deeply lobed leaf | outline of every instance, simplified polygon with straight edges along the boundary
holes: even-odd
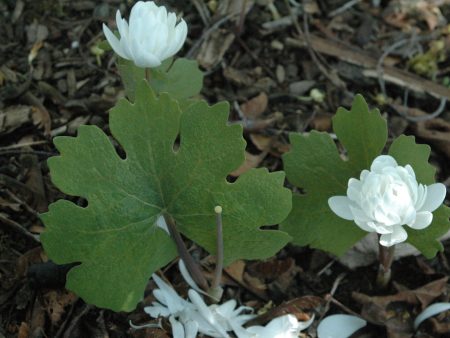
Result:
[[[85,209],[63,199],[51,205],[48,213],[41,215],[47,230],[42,236],[43,245],[51,259],[58,263],[81,262],[68,273],[67,286],[90,303],[115,310],[131,310],[142,297],[146,282],[153,272],[166,264],[177,255],[174,245],[166,233],[154,225],[158,216],[166,213],[173,217],[182,233],[211,252],[215,254],[215,221],[214,206],[222,205],[225,246],[225,265],[239,259],[258,259],[272,256],[291,239],[286,233],[275,230],[261,230],[260,226],[280,223],[291,209],[291,192],[283,187],[284,173],[269,173],[264,169],[250,170],[234,183],[228,183],[225,176],[243,163],[245,143],[240,125],[227,126],[228,104],[219,104],[211,107],[203,102],[194,103],[182,113],[177,103],[164,93],[157,98],[144,80],[137,87],[134,104],[122,99],[110,113],[110,132],[124,150],[126,158],[120,158],[107,135],[95,126],[81,126],[77,137],[57,137],[54,143],[62,155],[49,159],[52,181],[66,194],[83,197],[89,202]],[[180,141],[176,148],[177,136]]]

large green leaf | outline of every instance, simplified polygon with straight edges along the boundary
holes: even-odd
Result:
[[[341,255],[366,234],[352,222],[342,219],[333,213],[328,205],[328,199],[332,196],[346,194],[348,180],[352,177],[359,177],[360,172],[364,169],[368,169],[374,158],[380,154],[387,140],[387,129],[386,122],[377,110],[370,111],[362,95],[356,95],[350,111],[340,108],[333,120],[333,127],[337,136],[347,151],[348,161],[344,161],[340,156],[334,142],[328,134],[313,131],[307,136],[291,133],[290,138],[292,145],[291,151],[284,155],[283,160],[286,173],[290,182],[304,190],[304,195],[293,195],[293,208],[289,216],[281,225],[281,229],[287,231],[293,238],[294,243],[300,245],[307,245],[327,251],[337,255]]]
[[[435,183],[435,174],[436,170],[428,161],[431,151],[429,145],[424,145],[416,144],[413,136],[400,135],[392,144],[389,150],[389,154],[395,158],[398,164],[404,166],[408,164],[412,166],[416,175],[418,182],[427,185]],[[450,208],[444,205],[433,212],[433,220],[430,226],[422,230],[414,230],[405,225],[404,227],[408,234],[407,242],[413,245],[427,257],[431,258],[435,256],[437,252],[443,249],[442,244],[438,239],[450,230],[450,224],[449,220],[450,214]]]
[[[244,161],[245,142],[242,136],[242,129],[239,125],[227,126],[228,105],[223,103],[210,107],[204,102],[196,103],[182,113],[177,103],[164,93],[157,98],[144,80],[138,86],[134,104],[122,99],[110,114],[110,127],[112,135],[122,147],[126,155],[124,159],[119,157],[107,135],[96,126],[81,126],[77,137],[59,137],[54,139],[61,156],[49,159],[52,180],[65,194],[87,198],[88,206],[84,208],[64,200],[56,201],[42,217],[47,228],[41,239],[48,255],[58,264],[77,262],[82,263],[69,271],[67,286],[90,303],[115,310],[131,310],[142,297],[146,282],[153,272],[175,257],[175,249],[169,237],[154,224],[159,215],[166,213],[173,217],[182,233],[210,252],[215,254],[215,220],[214,207],[220,204],[223,208],[225,265],[239,259],[259,259],[272,256],[290,240],[289,235],[280,231],[259,229],[264,225],[278,224],[287,216],[291,207],[291,192],[283,186],[284,172],[270,173],[265,169],[250,170],[233,183],[227,182],[226,177]]]
[[[153,90],[157,93],[169,93],[173,98],[185,100],[190,98],[200,93],[203,83],[203,74],[199,68],[196,61],[183,58],[179,58],[174,61],[171,59],[164,61],[160,67],[147,70],[150,80],[150,84]],[[138,67],[131,61],[120,59],[118,66],[119,72],[122,78],[127,96],[132,101],[134,102],[136,87],[142,80],[146,78],[146,70]]]

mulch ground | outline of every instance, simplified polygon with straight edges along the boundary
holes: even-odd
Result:
[[[375,1],[321,0],[289,1],[253,0],[193,1],[160,1],[183,15],[190,29],[187,43],[180,54],[197,59],[205,73],[203,98],[212,103],[226,99],[231,105],[230,122],[242,124],[248,145],[246,165],[233,174],[238,176],[250,168],[264,166],[272,170],[282,170],[281,155],[289,150],[288,139],[289,132],[307,132],[312,129],[332,133],[331,119],[339,106],[349,107],[355,94],[362,93],[371,105],[379,107],[388,121],[390,140],[403,133],[416,136],[417,141],[432,146],[431,162],[437,167],[437,180],[450,185],[450,113],[445,104],[450,97],[450,0]],[[137,324],[150,322],[141,309],[152,301],[150,281],[144,302],[133,313],[115,313],[89,305],[64,288],[65,275],[70,267],[53,265],[40,246],[39,236],[45,229],[38,216],[54,201],[63,198],[82,203],[79,199],[63,195],[51,182],[45,160],[57,154],[51,139],[59,135],[75,135],[79,125],[94,124],[108,132],[108,111],[124,93],[117,70],[113,53],[104,53],[97,45],[104,39],[101,27],[103,21],[113,26],[116,9],[128,14],[132,1],[2,0],[0,6],[0,337],[170,337],[170,326],[164,322],[164,329],[130,330],[129,320]],[[450,244],[447,240],[444,251],[431,260],[409,255],[393,264],[393,283],[385,290],[377,290],[374,284],[378,264],[350,270],[327,254],[313,249],[289,246],[267,262],[238,262],[227,268],[224,278],[225,298],[234,298],[247,305],[268,310],[261,323],[287,310],[303,318],[313,311],[318,318],[335,313],[358,313],[371,323],[356,337],[450,337],[450,315],[445,313],[429,321],[415,334],[410,326],[414,318],[429,303],[448,300]],[[181,294],[187,290],[174,265],[164,271]],[[211,270],[212,260],[195,247],[206,272]],[[314,326],[304,334],[316,338]]]

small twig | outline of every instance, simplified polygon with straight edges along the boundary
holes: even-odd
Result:
[[[395,109],[396,112],[403,117],[409,121],[414,122],[421,122],[430,120],[435,118],[442,114],[446,106],[447,100],[447,98],[443,97],[441,98],[439,106],[433,113],[427,115],[419,116],[411,116],[407,114],[408,109],[409,111],[408,104],[408,100],[409,92],[406,88],[405,90],[404,99],[404,112],[403,110]]]
[[[319,277],[327,270],[333,265],[334,265],[335,261],[336,260],[332,260],[324,266],[316,275]]]
[[[185,244],[180,234],[176,228],[175,222],[172,217],[168,214],[164,214],[164,218],[166,222],[169,232],[171,236],[174,240],[178,250],[179,255],[184,262],[186,266],[192,277],[198,286],[205,291],[208,291],[208,284],[198,264],[197,264],[189,253]]]
[[[36,141],[24,143],[11,145],[10,146],[0,147],[0,152],[8,150],[17,149],[32,146],[44,144],[48,144],[49,142],[50,141],[42,140],[40,141]]]
[[[275,74],[265,63],[261,61],[261,58],[257,57],[242,39],[237,35],[235,35],[237,41],[250,57],[263,68],[266,73],[273,79],[277,79]]]
[[[81,312],[72,319],[69,326],[65,332],[63,336],[63,338],[68,338],[73,337],[72,335],[72,331],[76,328],[75,327],[83,316],[85,316],[92,308],[93,310],[93,305],[91,305],[85,304]]]
[[[205,26],[209,25],[209,24],[211,20],[210,14],[206,5],[204,1],[196,0],[191,0],[191,1],[199,14],[200,17],[202,21]]]
[[[329,11],[328,17],[331,18],[342,13],[346,11],[352,7],[362,1],[360,0],[352,0],[350,1],[349,1],[340,7],[330,12]]]
[[[26,210],[32,214],[37,217],[39,216],[38,212],[34,209],[27,203],[21,199],[16,195],[14,193],[7,189],[6,191],[10,198],[11,198],[16,202],[23,206]]]
[[[11,150],[1,151],[0,149],[0,155],[21,155],[25,154],[32,155],[48,157],[57,155],[57,153],[48,152],[44,151],[24,151],[20,150],[16,149],[18,150]]]
[[[308,18],[308,13],[305,11],[303,11],[303,31],[301,28],[288,0],[284,0],[288,8],[294,24],[299,35],[304,38],[309,55],[320,71],[329,81],[339,88],[345,88],[345,83],[337,77],[336,73],[329,73],[329,72],[319,59],[320,55],[321,54],[317,54],[312,45],[310,38]]]
[[[191,58],[199,47],[200,47],[204,40],[205,40],[217,29],[231,19],[237,16],[239,14],[229,14],[216,22],[210,27],[203,32],[201,37],[196,41],[185,55],[186,58]]]
[[[238,23],[236,31],[236,35],[239,36],[242,34],[245,20],[247,5],[248,0],[244,0],[242,4],[242,6]]]
[[[0,225],[3,224],[7,226],[11,229],[21,234],[35,242],[40,243],[39,237],[30,233],[18,223],[6,217],[2,214],[0,212]]]
[[[341,308],[342,310],[352,315],[357,317],[361,317],[360,315],[349,308],[340,302],[332,296],[329,296],[329,301],[334,304]]]

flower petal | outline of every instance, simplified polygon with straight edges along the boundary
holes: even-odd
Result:
[[[354,220],[354,217],[350,209],[350,201],[348,197],[344,196],[334,196],[328,199],[328,204],[332,211],[338,216],[344,219],[349,220]]]
[[[172,329],[172,334],[173,338],[185,338],[185,334],[184,329],[182,324],[173,317],[175,316],[170,316],[169,319]]]
[[[135,64],[139,67],[144,68],[153,68],[157,67],[161,65],[161,60],[156,56],[150,52],[144,50],[139,46],[133,46],[132,44],[132,50]]]
[[[380,244],[387,247],[403,242],[407,239],[408,236],[406,231],[404,230],[402,226],[395,226],[392,233],[390,234],[385,234],[381,235],[380,240]]]
[[[370,169],[372,172],[381,173],[384,168],[391,167],[397,167],[398,165],[396,161],[392,156],[386,155],[381,155],[374,159]]]
[[[119,40],[108,27],[106,24],[103,24],[103,31],[106,38],[111,47],[114,51],[116,53],[121,57],[129,60],[129,59],[124,52],[122,48]]]
[[[440,183],[437,183],[427,186],[427,195],[423,205],[422,206],[420,210],[421,211],[427,211],[432,212],[438,208],[443,202],[445,198],[446,194],[446,188],[444,184]]]
[[[157,226],[163,230],[168,234],[169,234],[169,231],[167,225],[163,216],[161,215],[160,215],[157,220],[156,223]]]
[[[318,337],[323,338],[346,338],[350,336],[357,331],[368,324],[366,321],[358,317],[354,316],[341,314],[333,315],[327,317],[321,321],[317,329]]]
[[[198,329],[198,324],[197,322],[193,320],[190,320],[185,323],[184,322],[185,334],[185,338],[195,338],[197,337]]]
[[[417,316],[414,322],[414,329],[417,330],[421,323],[425,320],[442,312],[450,310],[450,303],[436,303],[429,306],[422,312]]]
[[[419,230],[423,229],[427,227],[431,224],[433,218],[433,214],[431,212],[425,211],[421,211],[423,212],[418,212],[414,221],[412,224],[408,224],[408,226],[414,229]]]

